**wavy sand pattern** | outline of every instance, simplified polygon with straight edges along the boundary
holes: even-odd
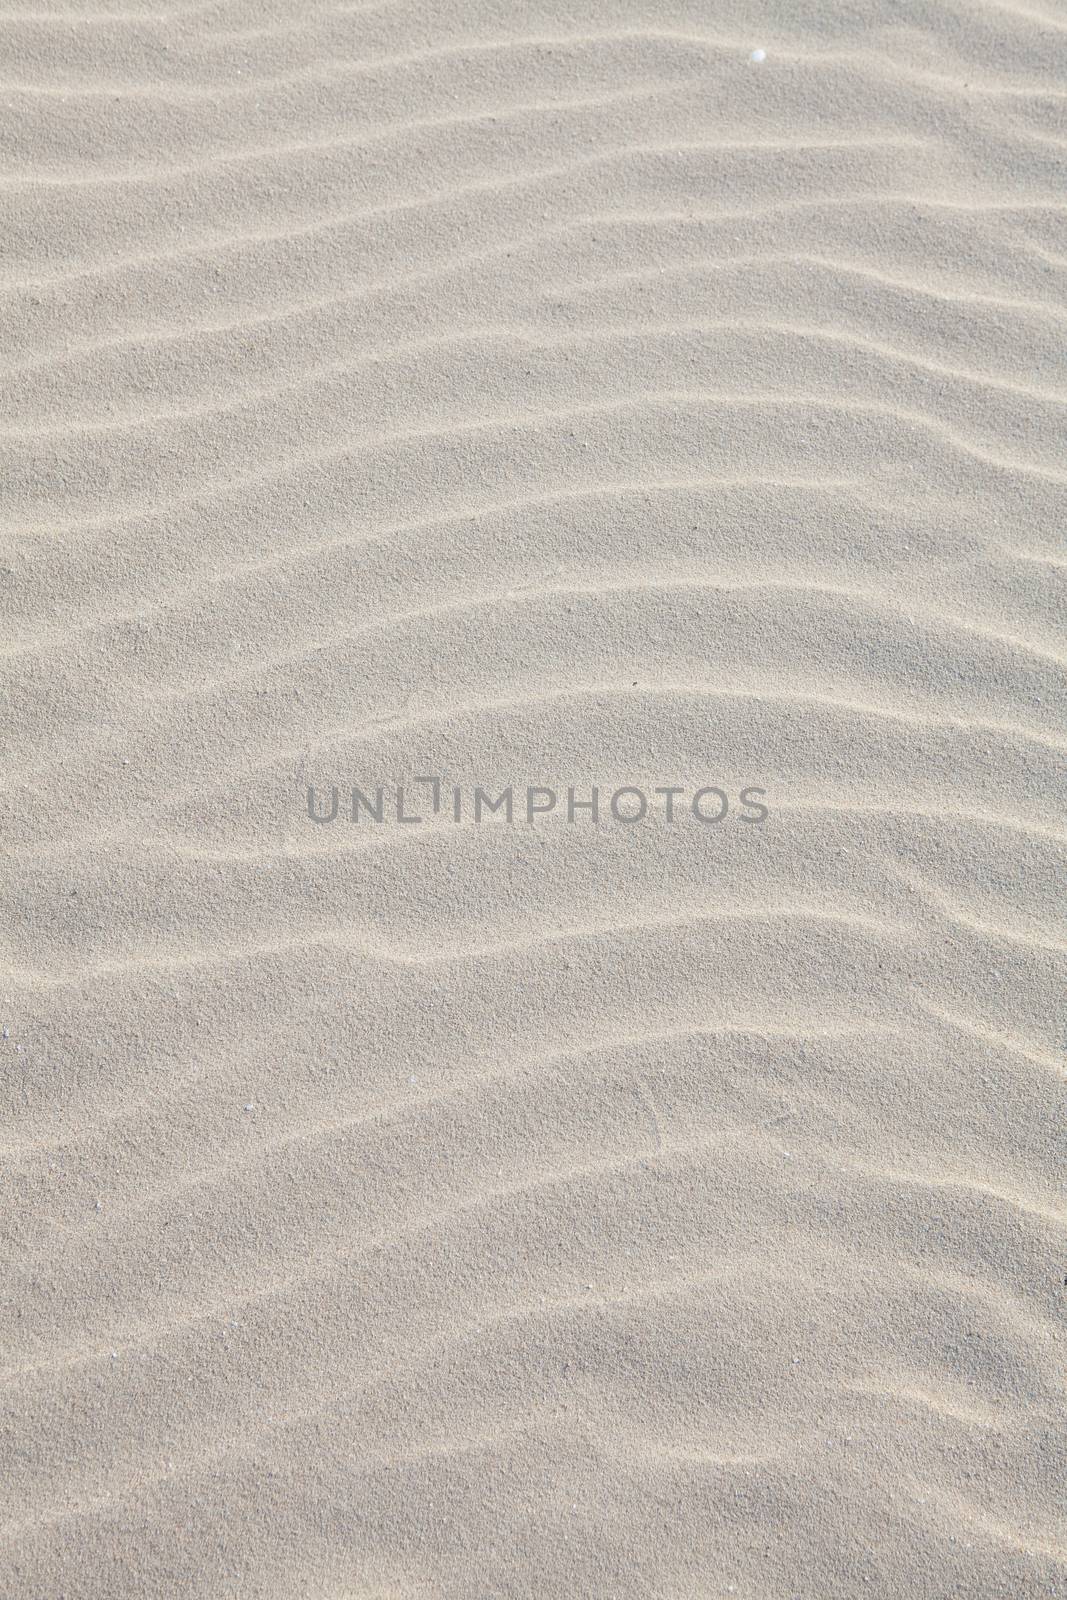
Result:
[[[1067,522],[1067,10],[1006,0],[710,7],[696,0],[12,1],[0,16],[0,448],[5,746],[2,819],[4,1288],[0,1361],[0,1592],[17,1600],[147,1597],[740,1597],[745,1600],[1066,1595],[1063,1144]],[[312,825],[305,791],[407,782],[422,773],[456,784],[765,788],[766,823],[453,820]]]

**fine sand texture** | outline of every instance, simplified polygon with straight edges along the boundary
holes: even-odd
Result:
[[[0,789],[0,1592],[6,1600],[853,1600],[1016,1600],[1067,1595],[1064,1434],[1067,628],[1067,12],[1061,0],[725,0],[5,0],[0,15]],[[515,803],[474,818],[475,788]]]

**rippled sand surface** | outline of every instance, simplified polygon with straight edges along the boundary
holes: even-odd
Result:
[[[710,7],[695,0],[380,0],[9,2],[0,17],[0,577],[3,1300],[0,1306],[0,1592],[17,1600],[655,1597],[659,1600],[997,1600],[1067,1594],[1063,1409],[1067,505],[1067,10],[1006,0]],[[613,819],[614,791],[683,789],[674,818]],[[474,787],[514,788],[516,816],[470,814]],[[351,787],[384,791],[382,822],[347,819]],[[722,788],[728,816],[701,823],[688,797]],[[528,784],[556,790],[556,809],[524,820]],[[762,788],[767,820],[745,821],[736,797]],[[601,817],[565,810],[599,787]]]

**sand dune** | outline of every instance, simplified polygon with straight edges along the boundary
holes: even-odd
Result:
[[[1004,0],[795,9],[632,0],[94,3],[16,1],[0,14],[0,578],[6,771],[0,796],[4,1260],[0,1361],[0,1592],[24,1600],[76,1597],[637,1596],[824,1600],[1067,1595],[1064,1405],[1064,759],[1067,754],[1067,380],[1061,355],[1067,310],[1067,13]]]

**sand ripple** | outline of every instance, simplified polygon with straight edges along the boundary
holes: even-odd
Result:
[[[1016,1597],[1067,1594],[1063,1436],[1064,755],[1067,750],[1064,15],[1012,0],[786,7],[426,0],[32,3],[0,12],[0,527],[6,768],[0,793],[4,1300],[0,1320],[0,1591],[14,1597],[485,1596]],[[423,774],[465,787],[765,789],[767,823],[452,820],[446,808],[411,825],[308,821],[306,791],[413,784]]]

